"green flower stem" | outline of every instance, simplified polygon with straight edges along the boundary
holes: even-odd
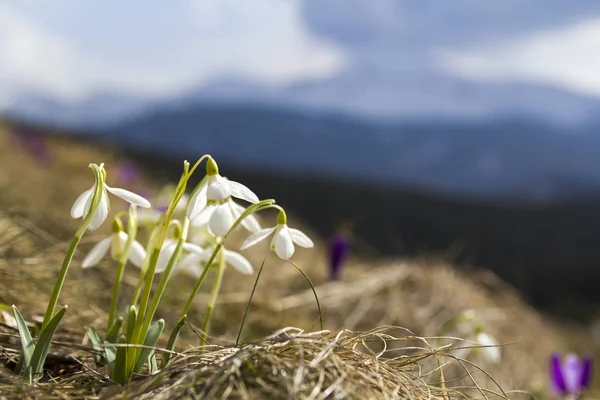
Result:
[[[189,164],[186,160],[184,163],[184,171],[176,188],[175,192],[167,209],[163,214],[157,223],[156,229],[156,233],[152,239],[154,243],[148,256],[149,261],[138,311],[138,315],[131,339],[131,344],[136,345],[142,345],[147,332],[141,332],[146,319],[145,314],[150,300],[150,296],[157,263],[161,248],[166,237],[169,226],[176,207],[181,198],[185,192],[187,181],[189,178]],[[126,358],[131,361],[127,368],[127,376],[131,376],[135,367],[135,363],[142,349],[135,347],[127,348],[131,355]]]
[[[142,332],[147,332],[152,322],[152,320],[158,308],[159,303],[165,290],[173,270],[181,254],[183,246],[187,239],[190,221],[186,216],[183,223],[181,235],[178,239],[176,247],[172,255],[162,276],[149,308],[145,315],[142,328]]]
[[[206,313],[205,316],[202,335],[201,338],[201,346],[207,343],[208,332],[209,332],[212,313],[215,307],[217,299],[220,289],[222,282],[225,269],[225,259],[224,254],[221,250],[219,259],[219,263],[217,267],[217,272],[210,295]]]
[[[101,197],[103,194],[104,176],[101,167],[95,164],[91,164],[90,167],[93,171],[95,176],[95,188],[91,204],[88,213],[83,219],[72,240],[67,251],[60,270],[58,278],[56,282],[49,302],[44,317],[41,330],[43,332],[48,325],[54,314],[62,288],[66,279],[66,276],[77,247],[88,228],[97,209],[100,203]]]
[[[144,264],[140,273],[140,276],[134,292],[133,299],[131,303],[132,305],[137,306],[141,293],[142,288],[145,281],[146,274],[149,267],[149,263],[150,257],[145,257]],[[146,249],[146,254],[150,254],[151,251],[154,246],[155,239],[156,235],[156,228],[152,230]]]
[[[231,233],[234,230],[240,225],[242,220],[248,216],[261,210],[267,208],[272,207],[276,200],[270,199],[262,201],[247,208],[243,214],[238,218],[222,239],[221,242],[217,244],[206,264],[206,266],[200,276],[197,280],[195,285],[189,296],[187,301],[180,315],[179,319],[183,318],[188,312],[207,274],[210,267],[214,261],[224,242]]]
[[[119,263],[112,294],[109,314],[107,326],[107,332],[111,328],[116,317],[118,305],[118,299],[126,265],[131,251],[133,243],[137,234],[137,214],[135,205],[131,205],[129,209],[128,222],[128,237],[122,253],[119,257]]]

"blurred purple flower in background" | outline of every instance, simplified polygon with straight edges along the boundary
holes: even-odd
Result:
[[[562,362],[559,353],[552,353],[550,361],[550,378],[553,389],[559,396],[571,396],[575,398],[579,398],[584,390],[588,388],[591,380],[592,370],[592,360],[591,356],[587,356],[582,359],[574,354],[568,354]]]
[[[334,235],[330,243],[329,256],[330,277],[330,281],[335,281],[339,279],[343,265],[345,262],[349,254],[349,250],[350,250],[348,241],[345,235],[337,233],[339,234]]]
[[[126,160],[118,163],[117,168],[116,179],[119,185],[129,187],[133,186],[139,181],[140,177],[140,173],[138,168],[136,164],[130,161]]]
[[[32,157],[37,163],[45,165],[51,162],[50,150],[47,142],[42,135],[13,127],[10,131],[10,138],[13,146],[21,148],[31,155]]]

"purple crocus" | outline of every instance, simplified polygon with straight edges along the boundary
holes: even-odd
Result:
[[[118,163],[116,173],[116,179],[119,184],[125,186],[132,186],[136,184],[140,178],[140,174],[137,165],[130,161],[122,161]]]
[[[48,144],[42,135],[20,129],[13,128],[11,131],[11,139],[13,146],[20,147],[30,154],[35,161],[43,165],[47,164],[51,162],[50,150]]]
[[[574,354],[569,354],[561,361],[559,353],[553,353],[550,360],[550,377],[553,388],[557,394],[564,397],[569,395],[578,398],[585,389],[589,387],[592,373],[592,360],[591,356],[587,356],[582,359]]]
[[[330,275],[330,281],[335,281],[339,279],[342,267],[348,257],[350,248],[347,240],[345,236],[340,234],[335,234],[330,243],[329,259]]]

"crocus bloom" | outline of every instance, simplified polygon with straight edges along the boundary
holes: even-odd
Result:
[[[103,239],[94,246],[86,256],[82,262],[82,268],[88,268],[97,265],[108,252],[110,248],[111,251],[111,256],[113,260],[118,260],[125,246],[125,244],[128,238],[128,234],[122,231],[118,231]],[[142,269],[146,256],[146,252],[143,246],[138,241],[133,241],[131,249],[128,258],[133,264]]]
[[[99,227],[107,218],[110,208],[109,198],[107,191],[134,205],[146,208],[150,208],[151,206],[150,202],[144,198],[134,193],[124,189],[111,187],[104,183],[100,202],[97,209],[94,214],[89,226],[89,229],[93,231]],[[94,195],[95,187],[93,187],[86,191],[79,196],[74,203],[71,209],[71,218],[83,218],[88,212]]]
[[[295,250],[294,243],[302,247],[308,248],[312,248],[314,245],[311,239],[299,230],[287,227],[287,218],[284,212],[280,210],[278,217],[278,223],[275,227],[263,229],[251,235],[245,240],[239,250],[243,250],[248,248],[267,238],[270,234],[274,232],[273,238],[270,245],[270,249],[276,253],[282,260],[287,260],[293,256]]]
[[[136,164],[130,161],[123,161],[118,163],[116,170],[116,181],[121,185],[127,186],[131,186],[135,184],[139,179],[140,174]]]
[[[339,279],[340,274],[342,266],[346,260],[348,256],[349,250],[349,246],[345,236],[340,234],[336,234],[332,239],[330,244],[329,255],[330,279],[331,281],[335,281]]]
[[[565,396],[569,395],[577,397],[589,386],[591,380],[592,370],[592,359],[589,355],[581,360],[576,354],[568,354],[561,363],[560,354],[554,353],[550,359],[550,377],[553,388],[560,396]]]
[[[203,268],[202,263],[206,263],[214,251],[214,248],[208,248],[202,253],[191,253],[184,258],[179,265],[180,269],[188,271],[194,278],[198,278],[202,272]],[[225,262],[233,267],[239,272],[245,275],[249,275],[254,272],[251,263],[244,257],[240,254],[223,248],[222,250]],[[218,256],[214,259],[218,261]]]

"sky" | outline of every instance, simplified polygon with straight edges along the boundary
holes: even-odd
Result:
[[[422,0],[418,2],[410,0],[174,0],[167,2],[136,0],[1,0],[0,5],[0,110],[26,94],[43,94],[67,103],[75,103],[101,92],[117,92],[136,97],[152,99],[171,98],[219,80],[234,78],[266,86],[283,87],[297,83],[326,81],[359,70],[382,75],[429,73],[458,78],[473,83],[520,83],[544,85],[600,99],[600,3],[595,0],[566,1],[562,0]]]

